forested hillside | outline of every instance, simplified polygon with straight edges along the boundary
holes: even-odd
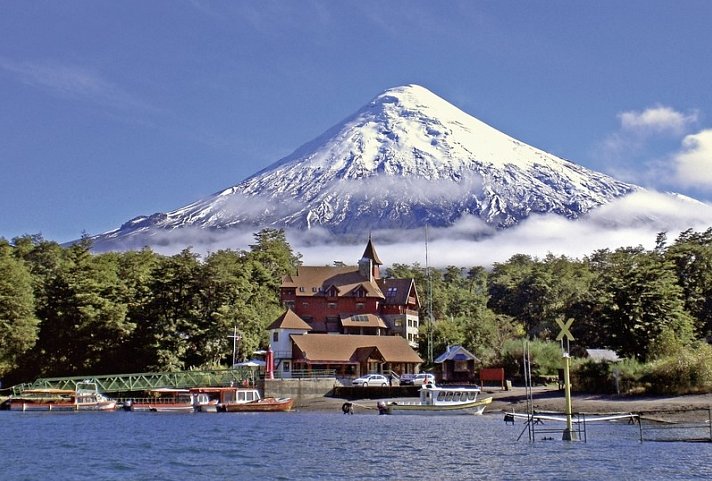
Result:
[[[298,267],[300,256],[291,249],[282,230],[265,229],[255,235],[255,242],[248,251],[221,250],[202,257],[188,249],[170,257],[147,250],[92,255],[88,240],[66,248],[33,235],[0,242],[0,373],[5,385],[38,377],[135,372],[227,366],[232,358],[232,328],[237,325],[241,335],[238,357],[242,360],[268,344],[266,326],[283,312],[279,302],[280,277]],[[549,256],[539,259],[519,254],[491,268],[451,266],[427,271],[422,265],[392,265],[385,276],[414,277],[421,300],[421,357],[427,359],[427,334],[432,328],[433,352],[439,354],[450,344],[461,344],[476,354],[485,365],[503,365],[515,371],[522,338],[535,340],[537,363],[545,370],[560,361],[557,343],[550,343],[560,331],[556,321],[573,320],[574,354],[586,348],[609,348],[636,363],[653,363],[679,377],[681,361],[687,364],[685,382],[691,386],[712,383],[712,353],[707,341],[712,334],[712,229],[702,233],[687,230],[671,243],[661,233],[653,250],[631,247],[594,252],[583,259]]]

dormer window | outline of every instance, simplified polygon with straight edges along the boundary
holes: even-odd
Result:
[[[387,292],[386,296],[390,298],[391,297],[395,297],[397,293],[397,287],[389,287],[387,291]]]

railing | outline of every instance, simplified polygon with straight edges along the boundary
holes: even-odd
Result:
[[[141,373],[74,377],[40,378],[29,384],[18,385],[13,387],[13,393],[18,394],[26,389],[46,388],[67,389],[76,389],[76,385],[85,380],[90,379],[97,384],[98,390],[105,393],[139,391],[162,387],[183,388],[206,386],[223,386],[236,385],[254,377],[254,372],[249,368],[244,368],[198,371],[188,371]]]
[[[281,376],[282,378],[301,379],[311,379],[336,378],[336,371],[327,369],[323,370],[310,369],[295,369]],[[275,372],[275,377],[278,377],[279,373]]]

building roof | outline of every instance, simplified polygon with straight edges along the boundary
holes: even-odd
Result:
[[[378,286],[385,296],[385,304],[406,305],[412,289],[415,294],[416,304],[420,305],[415,290],[415,284],[413,278],[399,278],[397,279],[391,278],[389,279],[378,279],[377,282]]]
[[[400,336],[347,335],[315,334],[307,334],[303,335],[290,335],[297,349],[308,363],[350,363],[357,362],[359,356],[363,355],[365,348],[373,347],[377,349],[385,362],[400,363],[422,363],[423,361],[409,345],[406,339]]]
[[[587,357],[592,360],[599,362],[603,361],[614,362],[620,361],[619,357],[615,351],[607,349],[586,349]]]
[[[380,259],[376,252],[370,236],[368,242],[362,257],[363,258],[371,259],[375,265],[383,265],[383,263]]]
[[[341,314],[340,317],[342,326],[345,328],[350,327],[356,327],[379,328],[387,329],[387,326],[385,322],[381,317],[374,314]]]
[[[284,276],[281,287],[295,287],[297,296],[324,296],[327,290],[332,287],[336,288],[337,296],[349,296],[360,287],[364,288],[365,297],[385,297],[376,282],[372,282],[360,274],[358,266],[299,266],[295,275]]]
[[[480,361],[477,357],[463,347],[458,345],[453,346],[449,346],[445,352],[439,356],[433,361],[436,363],[441,363],[447,361],[471,361],[469,360]]]
[[[291,309],[286,309],[288,310],[278,318],[267,328],[268,330],[279,329],[292,329],[308,331],[313,329]]]

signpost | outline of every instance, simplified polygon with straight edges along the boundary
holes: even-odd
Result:
[[[564,363],[564,378],[565,400],[566,427],[563,433],[562,440],[570,441],[575,440],[575,433],[573,429],[572,414],[572,405],[570,387],[570,365],[569,344],[574,338],[569,330],[574,320],[570,319],[564,324],[560,319],[556,319],[556,322],[562,330],[555,339],[561,341]],[[564,350],[564,338],[566,338],[566,347]]]

